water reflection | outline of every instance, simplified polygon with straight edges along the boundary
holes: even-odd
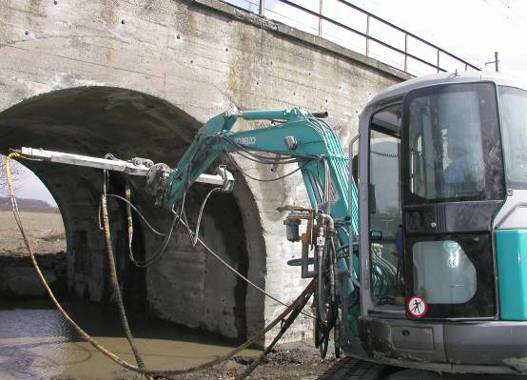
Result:
[[[134,374],[122,369],[98,352],[90,345],[81,340],[51,305],[45,301],[33,301],[21,303],[0,304],[0,379],[45,379],[57,376],[61,378],[92,379],[131,378]],[[220,339],[188,329],[183,328],[158,320],[144,318],[140,315],[131,316],[131,325],[139,349],[143,356],[148,367],[165,368],[185,368],[211,359],[230,350],[233,346]],[[66,303],[66,308],[82,327],[99,342],[129,361],[134,362],[128,346],[122,335],[117,313],[114,309],[95,304],[75,303]],[[258,355],[258,350],[248,350],[242,355]]]

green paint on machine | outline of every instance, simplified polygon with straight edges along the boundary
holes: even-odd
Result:
[[[496,237],[496,254],[498,274],[500,313],[500,319],[505,320],[527,320],[527,229],[515,229],[513,230],[498,230],[495,235]]]

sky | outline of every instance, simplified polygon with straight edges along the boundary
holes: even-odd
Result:
[[[11,165],[17,168],[17,176],[19,179],[16,184],[15,187],[17,197],[22,198],[29,198],[42,200],[55,207],[57,206],[55,201],[43,183],[31,171],[21,164],[12,163]],[[2,190],[3,195],[7,195],[6,189]]]
[[[500,71],[527,78],[527,44],[522,38],[527,35],[527,0],[347,0],[350,2],[478,66],[490,71],[494,71],[494,64],[484,65],[494,59],[494,52],[498,50]],[[318,19],[312,16],[307,16],[276,0],[267,0],[266,17],[273,18],[312,33],[318,33]],[[362,31],[365,31],[365,18],[349,10],[336,0],[323,0],[323,9],[325,14]],[[51,204],[55,204],[53,199],[43,184],[28,170],[23,178],[19,196],[43,200]],[[364,49],[364,40],[324,22],[322,26],[323,36],[357,51]],[[370,23],[370,33],[399,47],[404,47],[404,36],[377,23]],[[372,46],[370,50],[373,56],[395,66],[402,64],[402,58]],[[418,53],[430,61],[435,62],[435,52],[417,44],[409,42],[411,53]],[[228,2],[257,11],[258,0],[224,0]],[[317,12],[320,6],[320,0],[291,0]],[[413,68],[416,74],[424,74],[431,71],[418,65]],[[454,69],[456,65],[451,65],[445,60],[444,64],[450,69]]]
[[[494,51],[499,52],[500,70],[518,76],[527,77],[527,45],[523,37],[527,35],[527,1],[522,0],[373,0],[355,0],[351,2],[435,44],[444,49],[481,66],[485,66],[485,62],[494,61]],[[487,65],[487,70],[494,70],[494,65]]]
[[[522,0],[345,0],[370,12],[476,65],[494,71],[494,64],[485,65],[486,62],[494,61],[494,52],[498,50],[500,62],[500,70],[518,76],[527,76],[527,46],[521,38],[527,34],[527,1]],[[318,18],[307,14],[277,0],[267,0],[266,16],[291,25],[312,33],[318,33]],[[365,32],[366,21],[364,16],[344,5],[338,0],[322,0],[323,14],[357,30]],[[364,53],[365,42],[362,37],[323,21],[322,26],[322,36],[356,51]],[[404,50],[404,35],[377,22],[370,22],[370,34],[380,39]],[[371,55],[396,67],[402,65],[403,57],[385,50],[372,48],[370,43]],[[432,62],[436,62],[436,51],[409,40],[409,51]],[[316,12],[320,10],[320,0],[290,0]],[[415,65],[414,74],[422,75],[433,72],[433,68],[427,67],[428,72]],[[442,57],[443,63],[452,72],[456,66]],[[241,5],[256,0],[226,0]]]

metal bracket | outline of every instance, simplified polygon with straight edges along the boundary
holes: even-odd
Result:
[[[293,259],[287,261],[287,265],[292,266],[301,266],[301,278],[312,278],[317,276],[318,272],[318,255],[314,249],[314,256],[309,256],[309,246],[302,243],[302,254],[301,258]]]
[[[219,166],[217,169],[217,174],[216,176],[204,174],[200,175],[197,180],[198,182],[216,184],[218,180],[218,175],[221,179],[222,183],[217,184],[222,186],[222,192],[231,192],[234,186],[234,178],[231,172],[227,170],[225,166]],[[211,182],[205,182],[209,180]]]

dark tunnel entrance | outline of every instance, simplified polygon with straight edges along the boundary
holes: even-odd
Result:
[[[110,152],[120,158],[144,157],[173,166],[191,141],[201,124],[183,111],[164,100],[143,93],[112,87],[81,87],[47,93],[28,99],[0,113],[0,152],[5,153],[11,148],[26,146],[101,157]],[[264,297],[251,290],[201,249],[192,248],[184,231],[177,231],[162,258],[146,269],[137,269],[129,259],[125,207],[113,199],[109,204],[114,247],[121,283],[126,303],[137,311],[153,314],[169,321],[195,328],[200,328],[239,341],[264,325]],[[60,208],[66,230],[67,250],[67,280],[69,293],[81,298],[97,302],[108,302],[110,298],[102,235],[99,229],[98,209],[103,175],[99,170],[30,161],[26,165],[45,183]],[[205,241],[236,268],[264,288],[265,248],[261,234],[260,220],[252,194],[244,180],[238,176],[234,193],[214,195],[207,205],[201,231]],[[133,180],[132,185],[134,203],[159,230],[167,230],[170,220],[169,213],[153,208],[151,199],[143,193],[141,180]],[[133,251],[138,259],[146,258],[161,242],[142,226],[138,218],[134,217]],[[187,211],[191,223],[207,190],[194,186]],[[126,178],[118,174],[111,174],[109,191],[123,195]]]

